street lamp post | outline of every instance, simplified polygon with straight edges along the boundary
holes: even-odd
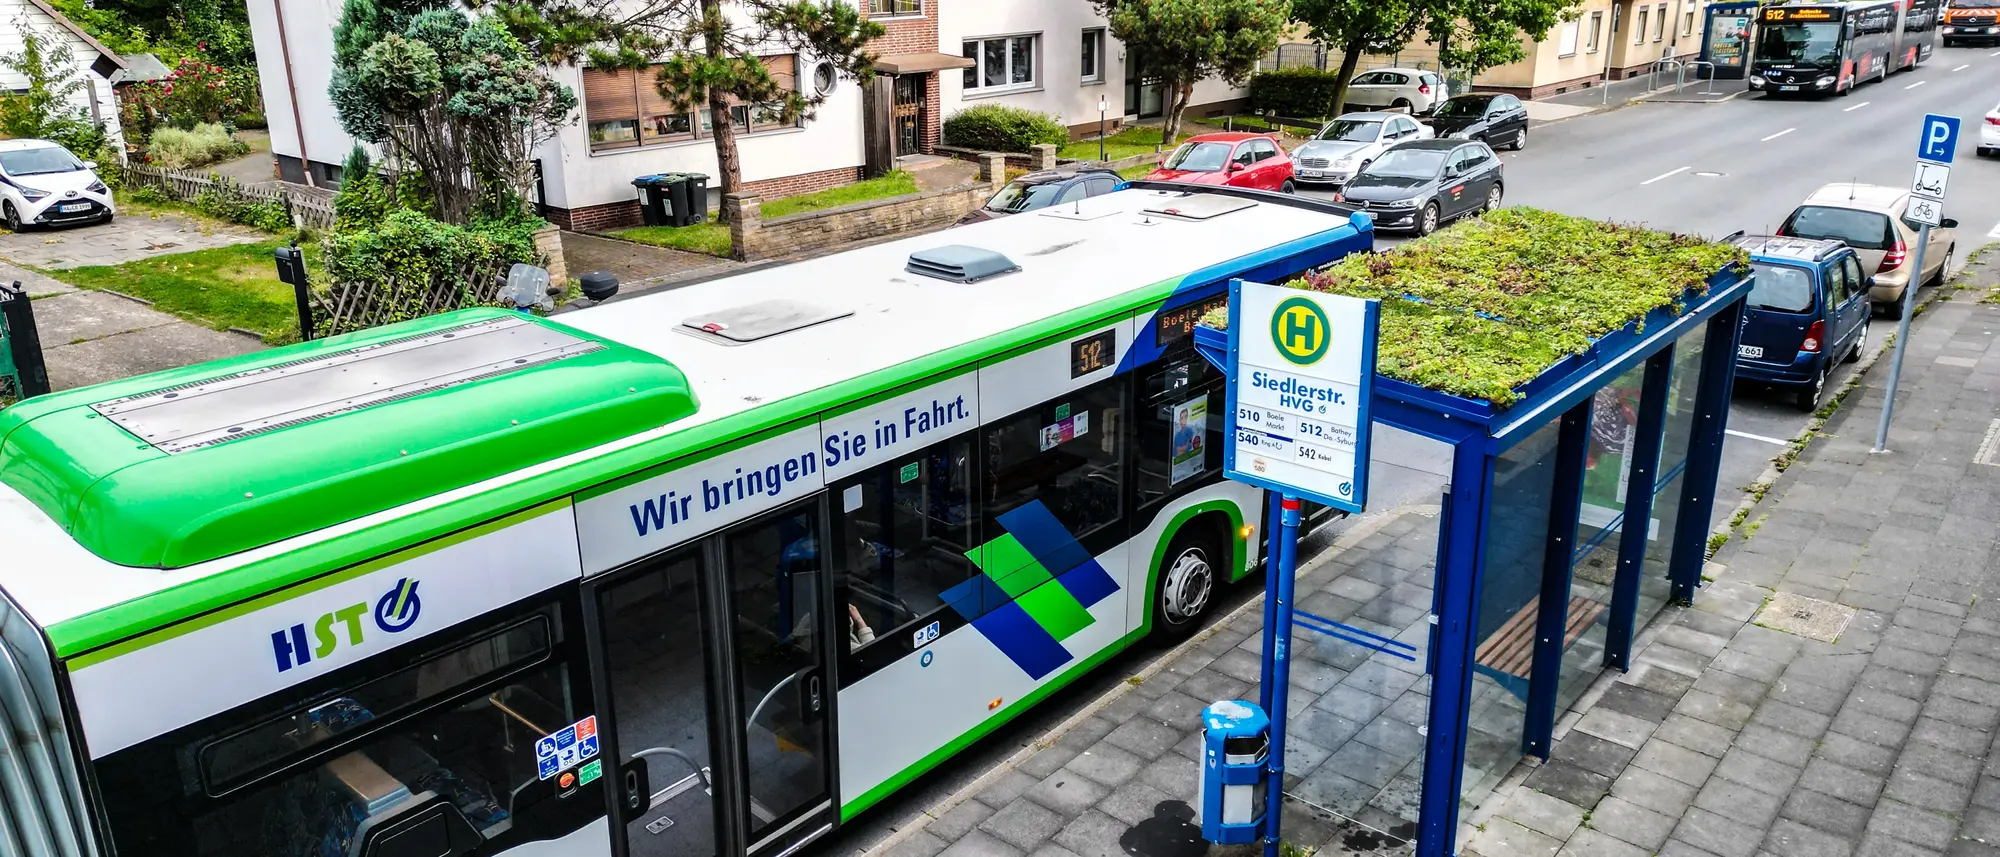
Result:
[[[1106,161],[1106,149],[1105,136],[1107,128],[1108,98],[1102,92],[1099,99],[1100,121],[1100,162]]]

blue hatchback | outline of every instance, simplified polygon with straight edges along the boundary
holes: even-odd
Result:
[[[1809,413],[1820,406],[1835,357],[1850,363],[1859,360],[1865,346],[1871,311],[1869,292],[1871,281],[1854,250],[1840,241],[1785,237],[1737,235],[1729,239],[1749,253],[1755,282],[1744,312],[1737,365],[1737,377],[1792,388],[1796,407]]]

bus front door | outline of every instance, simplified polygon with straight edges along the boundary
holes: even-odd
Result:
[[[778,853],[830,829],[833,820],[831,687],[827,659],[830,622],[819,545],[822,525],[818,501],[787,507],[612,573],[592,585],[611,745],[623,762],[612,825],[617,854],[632,857],[758,857]]]

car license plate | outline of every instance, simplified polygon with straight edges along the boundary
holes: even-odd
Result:
[[[1763,357],[1763,350],[1760,346],[1744,345],[1739,345],[1739,357],[1756,359]]]
[[[90,203],[72,203],[70,204],[63,204],[58,206],[58,211],[65,213],[88,211],[90,207]]]
[[[1298,172],[1301,177],[1312,178],[1318,178],[1322,176],[1322,172],[1318,170],[1303,170],[1303,169]]]
[[[1794,85],[1785,85],[1779,87],[1780,91],[1796,91],[1800,89],[1800,86]]]

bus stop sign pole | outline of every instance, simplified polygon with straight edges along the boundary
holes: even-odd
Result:
[[[1928,113],[1922,122],[1916,169],[1906,216],[1920,225],[1907,284],[1901,299],[1901,312],[1884,404],[1872,453],[1887,452],[1886,444],[1905,354],[1907,350],[1916,294],[1922,283],[1926,252],[1932,228],[1941,224],[1941,214],[1959,131],[1959,118]],[[1940,270],[1940,283],[1950,272]]]
[[[1265,857],[1279,857],[1281,837],[1280,825],[1284,790],[1283,777],[1290,663],[1289,652],[1293,621],[1293,599],[1298,533],[1301,520],[1301,499],[1286,493],[1281,496],[1279,525],[1273,539],[1277,565],[1267,576],[1267,603],[1275,605],[1269,612],[1271,625],[1267,638],[1272,644],[1265,658],[1270,665],[1269,678],[1265,692],[1268,696],[1267,711],[1271,721],[1266,806]]]

